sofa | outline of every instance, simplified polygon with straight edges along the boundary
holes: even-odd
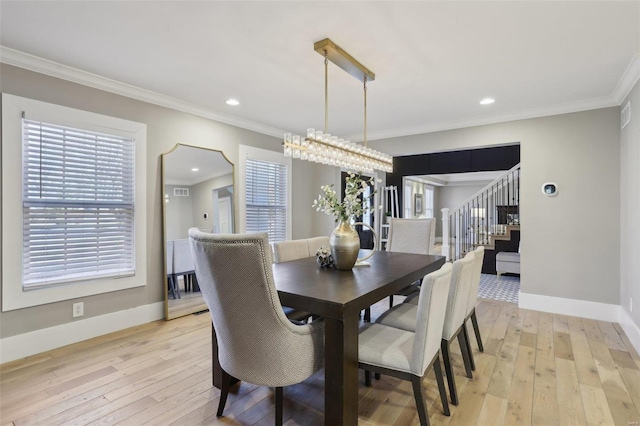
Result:
[[[501,252],[497,253],[496,258],[496,271],[499,279],[502,273],[507,273],[520,274],[520,251],[518,247],[518,252]]]

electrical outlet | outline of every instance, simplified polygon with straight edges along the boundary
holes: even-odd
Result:
[[[73,305],[73,309],[72,314],[74,318],[76,317],[80,317],[84,315],[84,303],[82,302],[78,302],[80,303],[74,303]]]

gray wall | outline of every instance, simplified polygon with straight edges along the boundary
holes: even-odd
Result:
[[[193,213],[192,222],[193,226],[200,228],[202,230],[212,231],[214,222],[214,211],[212,190],[219,189],[233,184],[233,175],[230,174],[218,177],[191,186],[192,192]],[[208,213],[208,218],[204,219],[204,212]]]
[[[521,142],[521,210],[520,217],[522,225],[521,290],[527,293],[614,304],[620,303],[620,221],[619,217],[620,195],[620,148],[619,107],[604,109],[439,132],[369,142],[370,146],[393,155],[401,155],[456,150]],[[539,187],[546,181],[556,182],[559,187],[559,196],[550,198],[543,195]]]
[[[192,187],[185,185],[165,185],[165,192],[168,196],[169,202],[164,204],[166,215],[165,219],[166,239],[171,240],[183,239],[188,238],[188,229],[193,226],[193,200]],[[174,188],[189,188],[189,196],[174,196]]]
[[[162,210],[164,196],[161,192],[160,155],[180,143],[222,150],[234,164],[238,164],[238,145],[243,144],[277,151],[281,151],[281,143],[279,139],[177,111],[128,98],[0,63],[0,90],[6,93],[147,124],[147,186],[146,190],[147,216],[145,223],[147,228],[147,257],[148,281],[147,286],[82,298],[85,304],[85,314],[82,319],[164,301]],[[72,322],[72,305],[75,301],[69,300],[0,314],[0,338]],[[294,182],[301,183],[305,187],[305,175],[298,178],[294,167]],[[294,183],[294,199],[311,196],[306,193],[299,197]],[[308,235],[295,229],[293,234],[302,237]],[[311,213],[305,223],[310,229]],[[12,141],[2,141],[2,143],[17,143]],[[4,222],[2,226],[13,226]]]
[[[620,212],[620,301],[623,308],[639,328],[640,326],[640,261],[640,247],[638,243],[640,238],[640,85],[638,81],[627,99],[623,102],[622,107],[630,100],[632,113],[631,122],[621,131],[620,174],[621,207]],[[633,298],[634,308],[630,310],[629,297]]]
[[[442,237],[442,217],[441,208],[448,208],[452,210],[458,207],[470,197],[474,195],[484,187],[484,185],[466,185],[462,186],[435,186],[434,202],[436,211],[435,215],[437,219],[436,224],[436,237]]]

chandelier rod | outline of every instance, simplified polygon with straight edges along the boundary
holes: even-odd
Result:
[[[364,103],[364,134],[363,143],[364,147],[367,147],[367,76],[365,75],[363,79]]]
[[[325,116],[324,133],[328,133],[328,61],[328,52],[325,48],[324,53],[325,60],[324,58],[325,76]]]

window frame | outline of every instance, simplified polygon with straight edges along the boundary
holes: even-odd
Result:
[[[286,221],[286,240],[292,240],[292,159],[286,156],[281,152],[266,150],[245,145],[239,145],[239,186],[238,190],[239,208],[239,222],[238,231],[241,233],[246,233],[246,214],[247,210],[246,199],[246,160],[249,159],[274,163],[284,164],[287,169],[287,175],[286,190],[287,194]]]
[[[146,230],[146,130],[145,124],[61,106],[2,93],[2,290],[2,312],[137,287],[145,286],[147,281]],[[97,278],[62,283],[57,285],[25,290],[22,284],[22,249],[15,250],[23,244],[22,161],[22,114],[24,110],[28,119],[47,122],[96,132],[112,134],[135,139],[135,163],[134,240],[135,274],[130,276]]]

